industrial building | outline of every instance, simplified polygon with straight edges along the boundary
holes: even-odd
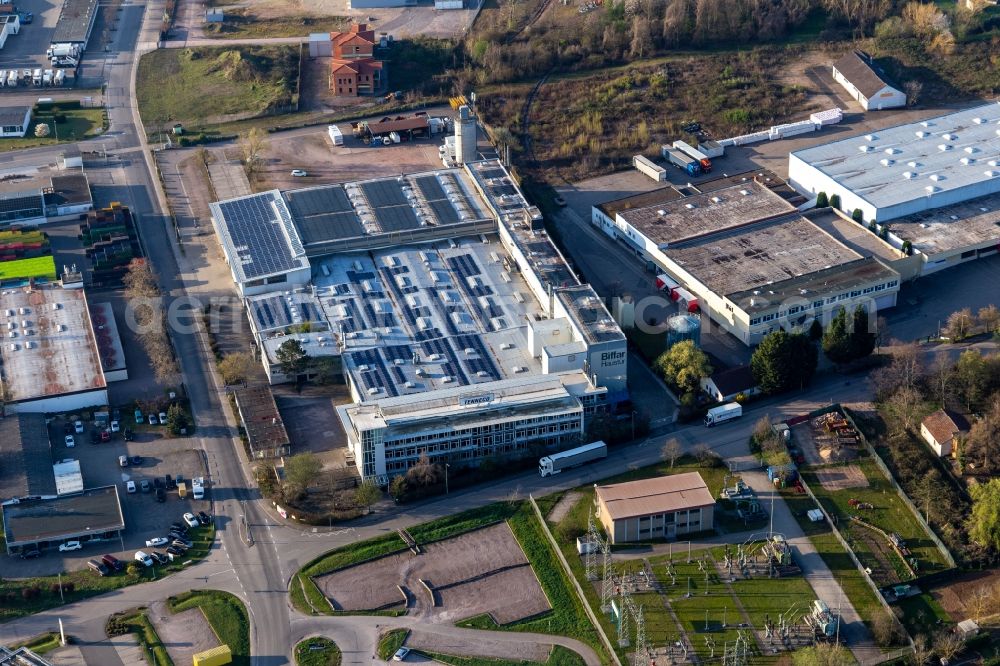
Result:
[[[870,55],[860,50],[852,50],[836,61],[832,67],[833,78],[867,111],[903,107],[907,101],[905,93],[891,83]]]
[[[6,412],[65,412],[108,404],[107,384],[102,367],[100,346],[94,332],[83,289],[65,288],[57,284],[36,284],[20,288],[6,289],[0,295],[0,322],[6,339],[0,348],[0,371],[6,391]]]
[[[689,310],[700,310],[746,345],[756,345],[769,331],[805,325],[818,316],[825,320],[833,310],[862,304],[874,310],[895,306],[900,274],[875,257],[865,257],[840,242],[800,213],[798,208],[805,200],[777,177],[766,172],[738,175],[679,189],[667,188],[594,206],[591,221],[605,233],[626,245],[644,261],[652,261],[662,272],[672,295],[685,301]]]
[[[270,387],[265,385],[244,386],[233,391],[236,407],[242,423],[252,458],[259,459],[279,457],[290,454],[290,440]]]
[[[15,225],[37,225],[70,219],[83,215],[94,208],[88,177],[81,171],[69,170],[52,176],[40,176],[33,178],[19,178],[6,185],[0,185],[0,228]]]
[[[355,404],[337,409],[361,475],[384,482],[412,466],[425,451],[432,460],[471,464],[492,456],[534,455],[580,439],[587,415],[610,409],[627,398],[627,351],[625,337],[591,287],[581,284],[544,231],[540,210],[529,204],[498,160],[471,162],[460,168],[295,191],[266,193],[267,205],[246,206],[261,195],[212,204],[217,229],[241,293],[266,372],[272,383],[297,380],[283,373],[277,350],[295,339],[313,361],[302,374],[309,376],[323,372],[345,377]],[[276,260],[285,262],[277,272],[272,269]]]
[[[64,0],[59,15],[51,40],[51,44],[72,44],[79,45],[81,53],[86,49],[97,16],[98,0]]]
[[[56,487],[53,475],[51,447],[44,414],[32,413],[19,413],[0,417],[0,502],[16,498],[36,496],[50,496],[56,494]]]
[[[125,527],[117,486],[111,485],[85,490],[77,494],[55,497],[47,496],[5,501],[2,506],[2,515],[7,554],[14,555],[28,548],[44,549],[57,546],[61,542],[72,539],[84,541],[109,539],[118,535]]]
[[[595,485],[596,514],[612,544],[663,538],[670,539],[697,532],[714,530],[714,498],[698,471],[608,485]]]

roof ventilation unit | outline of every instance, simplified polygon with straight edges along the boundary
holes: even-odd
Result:
[[[872,134],[868,134],[864,136],[865,139],[870,142],[874,141],[877,137],[877,136]]]
[[[988,170],[984,172],[984,175],[989,178],[997,177],[1000,173],[1000,172],[992,170]]]
[[[695,208],[694,204],[688,203],[684,205],[686,209],[691,210]]]
[[[925,190],[930,194],[934,193],[940,190],[941,189],[936,186],[930,185],[925,187]]]
[[[953,141],[958,139],[958,136],[952,133],[946,133],[942,135],[942,138],[948,141]]]
[[[964,150],[966,153],[971,154],[978,152],[977,148],[973,146],[967,146]]]
[[[906,179],[912,179],[917,175],[913,172],[907,171],[903,173],[903,177]]]
[[[895,163],[895,161],[891,159],[883,159],[879,161],[882,165],[886,167],[891,166]]]
[[[918,138],[924,138],[929,135],[928,134],[927,132],[921,131],[916,131],[915,134]]]
[[[886,148],[884,152],[889,155],[893,155],[898,154],[902,151],[900,149],[892,147],[888,148]]]
[[[971,158],[964,157],[960,159],[960,163],[967,166],[972,164],[976,161],[975,160]]]
[[[658,216],[662,216],[661,217],[666,215],[666,211],[662,209],[658,209],[657,212]]]
[[[749,196],[749,191],[745,189],[741,189],[740,192],[741,195],[745,196]]]
[[[933,174],[928,178],[933,181],[937,182],[943,179],[943,177],[939,174]]]
[[[872,151],[874,147],[867,145],[861,145],[860,147],[859,145],[859,150],[864,153],[867,153]]]
[[[712,202],[717,204],[721,202],[721,200],[719,197],[715,196],[714,195],[711,199]]]
[[[943,152],[951,150],[952,146],[948,144],[938,144],[938,149]]]
[[[983,123],[986,121],[981,117],[976,117],[972,119],[972,122],[978,125]]]

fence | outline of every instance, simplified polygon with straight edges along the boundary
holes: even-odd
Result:
[[[593,625],[597,630],[601,640],[616,666],[624,666],[588,601],[584,592],[547,525],[543,515],[533,497],[529,493],[529,500],[550,545],[553,549],[566,575],[572,583],[575,589],[584,609]]]
[[[837,405],[838,408],[858,434],[861,441],[868,452],[899,497],[915,516],[918,522],[930,537],[951,569],[957,566],[953,557],[941,540],[931,528],[919,511],[895,480],[891,471],[867,439],[864,434],[848,411]]]

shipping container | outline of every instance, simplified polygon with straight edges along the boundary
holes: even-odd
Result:
[[[192,666],[223,666],[232,662],[232,657],[230,647],[224,644],[202,652],[192,655]]]
[[[334,146],[340,146],[344,145],[343,135],[339,127],[335,125],[329,125],[328,128],[328,134]]]
[[[698,144],[698,150],[710,158],[716,158],[723,157],[725,148],[720,142],[708,140]]]
[[[708,156],[683,141],[678,140],[673,143],[673,148],[682,152],[698,162],[703,172],[710,173],[712,169],[712,165]]]
[[[642,155],[635,155],[633,158],[633,165],[635,169],[657,182],[661,182],[666,181],[666,170]]]
[[[702,171],[699,162],[682,152],[674,149],[666,149],[666,155],[668,160],[679,168],[685,171],[688,175],[693,176],[700,175]]]

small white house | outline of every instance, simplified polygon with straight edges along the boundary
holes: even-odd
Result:
[[[874,62],[871,56],[861,50],[853,50],[834,63],[832,70],[833,78],[867,111],[902,107],[906,105],[906,94],[890,84],[881,69]]]
[[[959,435],[968,431],[968,424],[962,416],[943,410],[939,410],[926,417],[921,423],[921,436],[939,457],[951,456]]]
[[[32,110],[31,106],[14,106],[0,108],[0,138],[16,137],[20,138],[25,136],[30,126]]]
[[[756,385],[749,366],[740,366],[733,368],[714,372],[711,376],[701,380],[701,389],[718,402],[727,402],[732,400],[741,393],[747,397],[759,393],[759,389]]]

